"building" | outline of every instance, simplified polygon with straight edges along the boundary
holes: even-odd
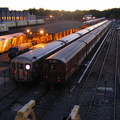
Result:
[[[9,8],[0,8],[0,22],[9,21],[17,21],[30,20],[31,18],[29,11],[26,10],[22,11],[17,11],[15,10],[9,11]]]
[[[83,18],[83,20],[87,21],[85,20],[91,20],[92,19],[92,15],[90,14],[86,14]]]

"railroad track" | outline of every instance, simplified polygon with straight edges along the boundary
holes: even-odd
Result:
[[[27,88],[26,88],[22,89],[24,88],[15,87],[15,88],[6,94],[1,97],[0,100],[0,114],[1,114],[7,109],[14,103],[15,103],[16,100],[20,98],[24,93],[25,95],[25,92],[29,89]]]
[[[36,86],[31,88],[27,87],[16,87],[12,90],[6,94],[1,97],[0,100],[0,119],[7,119],[9,118],[10,120],[14,119],[17,114],[17,111],[23,106],[31,100],[35,100],[36,104],[34,108],[36,116],[40,119],[38,120],[42,120],[46,114],[50,109],[54,108],[55,103],[58,101],[59,101],[60,97],[62,96],[63,92],[62,92],[58,90],[58,91],[51,89],[40,88],[39,84],[38,87],[36,84]]]
[[[8,54],[2,54],[4,55],[0,55],[0,77],[4,76],[4,72],[5,72],[5,76],[8,77],[9,77],[10,72],[9,74],[10,70],[9,71],[10,66],[10,60],[7,55]]]
[[[25,87],[20,87],[22,86],[18,87],[18,86],[16,87],[15,87],[10,91],[3,95],[0,99],[0,119],[3,120],[1,119],[5,119],[7,120],[8,118],[12,120],[13,119],[15,119],[16,114],[17,114],[15,109],[18,109],[19,110],[25,103],[23,98],[23,101],[20,101],[21,98],[25,96],[26,96],[28,97],[27,101],[29,101],[29,98],[28,95],[29,97],[29,92],[32,88],[24,86]],[[32,93],[31,94],[32,96]]]
[[[56,107],[57,102],[59,102],[62,97],[64,92],[66,92],[64,90],[60,91],[62,90],[58,91],[60,90],[54,90],[50,89],[52,90],[48,90],[46,94],[43,95],[45,96],[41,96],[40,99],[36,100],[36,105],[34,109],[35,109],[35,113],[38,119],[40,120],[44,120],[45,115],[46,117],[47,112],[51,110],[52,108],[53,110],[55,105]]]
[[[82,86],[82,88],[79,92],[77,99],[76,99],[74,104],[79,104],[80,102],[80,113],[82,120],[90,120],[94,119],[98,120],[105,119],[111,119],[115,120],[116,116],[116,90],[117,78],[118,54],[118,41],[116,33],[116,27],[115,29],[116,24],[112,26],[111,31],[109,31],[108,36],[107,36],[101,51],[97,54],[97,58],[95,58],[95,60],[91,65],[90,69],[88,71],[90,72],[86,72],[85,77],[83,78],[85,81]]]
[[[116,37],[116,40],[114,35],[115,33],[114,25],[112,28],[113,32],[111,30],[106,39],[105,48],[103,48],[103,50],[100,55],[101,57],[95,60],[100,60],[95,62],[97,65],[97,67],[95,67],[96,65],[92,65],[94,66],[90,73],[86,73],[88,74],[85,84],[82,89],[79,93],[77,98],[74,102],[74,104],[79,104],[80,106],[80,113],[82,120],[92,119],[92,117],[97,118],[95,119],[99,120],[97,115],[98,109],[101,113],[99,115],[103,113],[101,111],[105,109],[104,106],[106,106],[110,109],[112,109],[111,111],[107,111],[107,113],[102,117],[110,117],[115,118],[113,116],[117,117],[116,116],[115,113],[116,109],[116,105],[114,103],[116,102],[115,95],[116,97],[115,79],[117,76],[115,77],[116,72],[112,73],[112,72],[117,70],[117,60],[116,60],[117,56],[116,52],[118,48],[111,52],[109,52],[115,46],[117,39]],[[15,102],[11,104],[19,103],[26,104],[29,100],[34,99],[36,102],[36,104],[34,108],[35,109],[35,113],[38,119],[43,120],[47,113],[49,111],[55,107],[57,102],[60,102],[60,100],[63,95],[63,93],[68,93],[65,91],[58,91],[48,90],[42,91],[41,89],[36,92],[39,92],[35,95],[32,94],[34,93],[36,88],[33,89],[35,90],[29,90],[28,92],[24,92],[21,96],[17,98]],[[108,67],[105,63],[111,59],[112,56],[114,61],[115,61],[113,65],[112,63],[109,69],[109,62]],[[105,83],[107,80],[106,87],[106,95],[105,92]],[[107,73],[107,76],[105,76],[102,73],[103,70],[106,75]],[[106,81],[105,81],[101,78],[106,77]],[[5,110],[6,114],[8,111],[11,112],[11,110]],[[112,87],[111,84],[113,84],[109,81],[111,81],[114,83]],[[110,54],[114,52],[114,55]],[[102,60],[106,62],[101,62]],[[13,120],[15,116],[14,117],[12,116]],[[108,50],[105,49],[106,48],[108,48]],[[108,55],[106,52],[108,51]],[[79,84],[78,87],[79,88],[80,88]],[[103,87],[102,89],[99,87]],[[10,105],[8,106],[12,106],[14,105]],[[106,114],[110,114],[109,116]],[[68,90],[68,87],[67,89],[64,90]],[[111,69],[110,70],[110,71],[107,70]],[[112,114],[113,112],[114,114],[114,115]],[[112,40],[114,39],[115,41]],[[104,58],[106,59],[101,59]],[[78,93],[73,93],[76,94]],[[74,105],[69,105],[72,106]],[[105,64],[105,68],[104,66]],[[109,75],[110,73],[110,77]]]

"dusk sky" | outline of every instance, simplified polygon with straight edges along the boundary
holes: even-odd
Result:
[[[33,8],[38,9],[40,8],[52,10],[63,10],[67,11],[84,10],[91,10],[89,9],[103,10],[111,8],[120,8],[120,0],[59,0],[61,1],[57,0],[0,0],[0,7],[8,7],[10,11],[11,10],[28,10],[26,9]]]

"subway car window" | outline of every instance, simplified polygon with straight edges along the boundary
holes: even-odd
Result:
[[[15,63],[13,61],[12,66],[15,70]]]
[[[52,64],[51,66],[51,70],[56,71],[57,69],[56,65]]]
[[[23,64],[19,64],[19,69],[23,69]]]

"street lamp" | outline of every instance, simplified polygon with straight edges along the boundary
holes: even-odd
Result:
[[[25,41],[28,42],[28,38],[29,34],[33,33],[29,30],[31,29],[27,29],[26,31],[27,35],[26,33],[27,40]]]
[[[40,34],[44,34],[44,30],[40,30]]]
[[[25,30],[28,32],[26,33],[30,33],[30,29]]]

